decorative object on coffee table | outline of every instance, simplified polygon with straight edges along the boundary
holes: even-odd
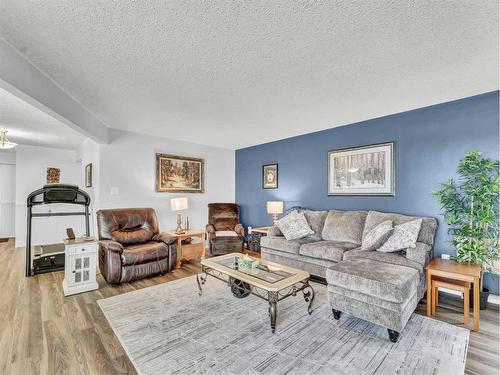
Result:
[[[251,294],[268,301],[271,329],[275,333],[277,314],[277,303],[282,300],[290,296],[295,296],[301,291],[305,300],[308,304],[308,314],[312,313],[312,303],[314,299],[314,291],[312,287],[309,283],[309,273],[301,270],[271,262],[255,259],[238,253],[234,253],[212,258],[201,260],[201,274],[197,275],[197,281],[199,289],[199,295],[202,295],[202,286],[206,283],[208,276],[221,280],[229,285],[235,297],[242,298]],[[240,258],[250,259],[254,262],[259,261],[259,267],[240,268]]]
[[[481,274],[481,267],[476,264],[469,264],[461,263],[451,260],[439,259],[435,258],[426,266],[427,278],[427,285],[432,286],[432,281],[433,277],[439,277],[473,284],[473,307],[474,323],[473,327],[474,331],[479,331],[480,310],[479,301],[480,280]],[[432,316],[432,308],[434,303],[432,297],[432,287],[427,288],[427,316]]]
[[[204,231],[194,230],[187,230],[180,234],[173,230],[165,232],[169,235],[176,238],[177,250],[177,261],[176,268],[180,268],[183,262],[196,259],[205,259],[205,242],[206,234]],[[197,239],[197,243],[192,241],[193,238]]]
[[[176,220],[177,225],[175,233],[179,235],[185,233],[185,232],[182,228],[182,218],[181,211],[183,210],[187,210],[188,208],[188,201],[186,197],[181,197],[183,198],[174,198],[170,200],[171,208],[172,210],[177,212],[177,222]],[[186,224],[187,226],[187,221]]]
[[[204,159],[156,153],[156,192],[187,193],[204,193]]]
[[[469,151],[459,163],[457,169],[458,181],[451,179],[441,184],[441,189],[433,194],[440,203],[444,218],[449,226],[448,233],[452,235],[452,242],[456,249],[456,257],[452,257],[462,263],[473,263],[481,265],[481,309],[486,309],[489,290],[483,288],[483,278],[484,272],[492,272],[500,259],[499,222],[499,196],[500,192],[499,169],[499,161],[483,158],[479,151]]]
[[[270,164],[266,165],[262,165],[262,188],[265,189],[274,189],[278,188],[278,164]]]
[[[60,169],[58,168],[50,167],[48,168],[47,169],[47,175],[46,180],[47,184],[56,184],[60,183]]]
[[[395,195],[394,168],[394,159],[393,154],[394,142],[379,144],[333,150],[328,152],[328,195]]]
[[[281,201],[268,201],[266,205],[267,211],[267,213],[272,215],[272,224],[275,225],[277,220],[278,220],[278,214],[282,214],[283,212],[283,202]]]

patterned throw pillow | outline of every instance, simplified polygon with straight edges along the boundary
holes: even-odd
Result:
[[[422,223],[422,219],[417,219],[395,226],[392,234],[384,244],[377,250],[381,252],[396,252],[404,249],[411,248],[415,247]]]
[[[314,232],[309,225],[307,221],[303,212],[298,212],[294,210],[287,215],[276,222],[276,226],[278,227],[283,234],[287,240],[291,240],[298,239],[314,234]]]
[[[391,235],[393,231],[393,224],[392,220],[387,220],[377,225],[363,238],[362,243],[361,250],[376,250],[382,246],[388,239]]]

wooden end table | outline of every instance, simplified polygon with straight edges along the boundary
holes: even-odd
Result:
[[[434,259],[426,266],[427,274],[427,297],[426,301],[427,305],[427,315],[429,318],[432,314],[433,299],[432,298],[432,282],[433,276],[440,277],[461,282],[473,283],[473,331],[479,331],[480,309],[479,294],[481,269],[479,265],[475,264],[471,264],[459,263],[455,261],[443,259]]]
[[[177,261],[176,268],[180,268],[182,263],[189,260],[198,259],[205,259],[205,243],[206,235],[205,231],[193,230],[188,230],[184,233],[180,234],[175,233],[175,229],[167,232],[168,235],[177,238]],[[198,242],[191,243],[187,243],[183,244],[182,241],[188,238],[194,238],[199,238]]]

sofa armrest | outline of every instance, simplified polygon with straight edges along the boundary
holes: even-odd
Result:
[[[406,248],[406,258],[410,260],[414,261],[425,267],[432,257],[432,248],[431,246],[421,242],[417,242],[416,247],[412,248]]]
[[[244,228],[242,224],[238,223],[234,228],[234,230],[238,235],[240,238],[244,238],[245,234]]]
[[[168,245],[174,244],[177,240],[177,238],[169,235],[168,233],[164,232],[160,232],[152,238],[155,241],[159,242],[163,242]]]
[[[267,232],[267,236],[272,237],[282,237],[283,235],[282,233],[278,227],[273,225],[273,226],[269,228]]]
[[[106,251],[110,251],[118,253],[122,253],[123,251],[123,246],[118,242],[110,240],[101,240],[100,242],[99,240],[99,245],[102,249]]]

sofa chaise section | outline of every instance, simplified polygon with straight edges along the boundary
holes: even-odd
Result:
[[[425,266],[432,258],[432,252],[437,223],[436,219],[429,217],[418,217],[374,211],[345,211],[331,210],[328,214],[320,234],[299,240],[287,241],[277,227],[272,227],[267,236],[261,239],[262,258],[308,271],[311,275],[326,278],[328,286],[328,299],[335,318],[339,319],[342,311],[357,317],[388,328],[390,340],[395,342],[426,290],[425,277]],[[361,250],[361,244],[369,232],[379,224],[389,220],[396,226],[417,219],[423,219],[415,247],[392,253],[387,253],[374,250]]]

